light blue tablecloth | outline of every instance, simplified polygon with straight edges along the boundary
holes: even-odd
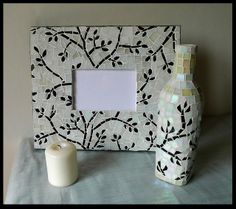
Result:
[[[79,180],[73,185],[63,188],[57,188],[52,186],[48,183],[45,163],[44,150],[33,150],[33,139],[23,140],[19,148],[11,174],[5,204],[50,204],[180,204],[232,204],[232,116],[219,117],[207,118],[203,120],[202,129],[196,163],[195,173],[190,182],[186,185],[181,187],[172,185],[157,179],[154,174],[155,156],[155,152],[138,152],[78,151],[77,154],[80,172]]]

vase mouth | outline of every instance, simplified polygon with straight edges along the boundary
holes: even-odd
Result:
[[[193,44],[177,44],[176,47],[176,52],[184,53],[188,53],[195,54],[197,51],[197,45]]]

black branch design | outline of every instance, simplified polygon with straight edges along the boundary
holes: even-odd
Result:
[[[67,129],[65,130],[67,130],[67,135],[69,135],[71,131],[76,130],[80,131],[83,135],[84,134],[84,130],[82,130],[82,129],[78,127],[78,122],[80,121],[80,117],[75,117],[75,116],[72,112],[70,120],[73,125],[74,125],[73,128],[70,124],[66,123],[66,125],[65,123],[66,127],[62,126],[59,127],[63,130]]]
[[[123,64],[119,59],[121,58],[118,56],[116,56],[112,58],[111,56],[108,60],[111,61],[113,67],[115,67],[117,65],[123,65]]]
[[[82,34],[79,27],[76,27],[82,41],[83,45],[83,49],[86,55],[93,67],[95,67],[95,65],[87,50],[86,46],[86,42],[83,36],[82,35]]]
[[[104,124],[110,121],[118,121],[123,123],[124,125],[125,130],[127,127],[130,132],[132,132],[133,131],[137,133],[138,131],[138,130],[135,126],[138,124],[135,122],[131,123],[132,119],[133,118],[128,118],[127,121],[125,121],[116,117],[112,117],[108,118],[96,125],[93,129],[95,130]]]
[[[176,42],[175,33],[173,33],[171,37],[172,37],[172,42],[173,50],[175,53],[175,48]],[[167,26],[164,28],[164,32],[167,32],[170,27],[171,29],[171,26]]]
[[[154,145],[154,142],[156,138],[156,134],[155,137],[152,131],[149,131],[149,137],[144,138],[146,139],[146,141],[150,142],[150,144],[148,148],[147,149],[148,152]]]
[[[137,31],[136,30],[135,35],[142,34],[142,37],[145,37],[147,35],[147,31],[155,28],[158,28],[158,26],[147,26],[149,27],[138,26]]]
[[[62,50],[64,51],[60,53],[57,55],[61,57],[61,61],[63,62],[67,59],[65,58],[68,58],[68,54],[67,50],[69,46],[70,46],[72,42],[69,42],[66,46],[64,50]]]
[[[44,134],[42,131],[40,134],[36,134],[35,137],[36,138],[35,141],[36,143],[38,140],[40,146],[42,143],[43,138],[44,140],[43,144],[44,143],[47,143],[47,137],[50,136],[57,134],[55,131],[47,134]]]
[[[37,63],[38,61],[38,66],[43,66],[51,73],[55,76],[57,77],[62,81],[64,81],[62,77],[58,74],[56,73],[48,67],[44,59],[42,58],[46,56],[47,52],[45,49],[42,54],[43,55],[40,54],[39,49],[35,46],[34,45],[34,50],[37,52],[40,57],[41,58],[36,58]]]
[[[65,83],[58,84],[54,86],[50,89],[47,89],[45,90],[46,96],[47,101],[49,98],[50,100],[50,98],[52,94],[55,98],[57,95],[56,89],[63,86],[70,86],[73,84],[71,83],[67,83],[63,82]]]
[[[92,139],[94,129],[93,131],[93,124],[91,128],[90,137],[87,145],[87,149],[89,149]]]
[[[60,36],[68,40],[70,44],[71,43],[72,43],[79,47],[79,48],[83,50],[83,47],[77,42],[66,35],[64,34],[78,34],[78,32],[76,31],[57,31],[54,29],[50,27],[48,27],[46,28],[56,33],[54,33],[54,34],[48,31],[44,34],[48,36],[49,36],[48,41],[49,42],[50,42],[54,39],[55,42],[59,41],[58,40],[58,36]]]
[[[82,112],[83,111],[79,111],[80,116],[84,125],[84,134],[83,143],[82,141],[83,147],[85,145],[87,134],[87,126],[85,118]]]
[[[97,33],[97,29],[94,30],[92,37],[89,37],[90,27],[87,27],[83,36],[79,27],[76,27],[77,31],[58,31],[50,27],[45,27],[49,30],[45,33],[48,37],[48,42],[53,40],[57,42],[59,37],[65,38],[69,41],[63,51],[57,55],[60,56],[63,63],[68,55],[67,49],[72,44],[73,44],[79,47],[85,54],[93,67],[98,68],[106,61],[111,61],[113,67],[124,64],[119,59],[120,57],[115,55],[115,53],[119,47],[128,48],[132,54],[135,50],[136,55],[139,53],[139,49],[143,48],[147,48],[149,47],[140,40],[134,45],[120,44],[120,42],[122,31],[122,27],[117,27],[119,31],[114,49],[110,52],[107,46],[112,44],[111,40],[106,41],[104,40],[99,41],[99,36]],[[74,114],[71,114],[71,124],[59,127],[63,130],[66,130],[68,136],[74,130],[81,132],[83,135],[83,139],[82,143],[70,139],[59,132],[54,126],[52,119],[56,112],[53,110],[50,116],[44,115],[44,108],[38,109],[36,107],[39,119],[44,116],[50,124],[53,130],[52,132],[45,134],[37,135],[37,141],[47,140],[47,137],[56,134],[67,140],[80,145],[84,149],[89,149],[91,144],[94,132],[104,124],[110,121],[115,121],[123,123],[125,129],[131,132],[133,131],[138,133],[137,122],[131,121],[134,119],[129,117],[126,121],[119,118],[120,112],[117,112],[114,117],[108,118],[94,125],[92,121],[96,118],[97,114],[103,114],[103,112],[94,112],[91,118],[86,122],[83,112],[79,111],[80,117],[75,118]],[[73,83],[66,83],[61,76],[50,69],[43,58],[48,53],[45,49],[41,55],[38,48],[34,46],[34,50],[38,53],[40,57],[35,59],[37,60],[39,66],[43,66],[51,73],[62,81],[62,83],[56,85],[51,88],[45,90],[46,98],[49,99],[52,95],[56,97],[58,88],[64,86],[69,86]],[[137,92],[138,93],[142,92],[142,99],[136,103],[148,104],[148,100],[151,99],[152,95],[148,95],[143,92],[149,81],[156,79],[152,74],[152,70],[150,68],[144,75],[145,82],[144,83]],[[90,56],[94,51],[100,49],[103,51],[107,51],[108,55],[101,60],[96,65]],[[91,149],[104,147],[104,140],[106,137],[104,128],[100,133],[96,133],[97,140]],[[175,39],[174,32],[174,26],[171,31],[165,39],[161,47],[151,54],[150,57],[156,55],[159,51],[164,54],[163,47],[171,36],[173,41]],[[143,27],[139,26],[135,35],[141,34],[145,36],[148,30],[155,28],[156,26]],[[145,139],[149,138],[150,144],[148,150],[155,146],[154,143],[156,136],[154,136],[152,131],[149,131],[149,137]],[[157,124],[153,120],[153,115],[148,116],[148,118],[144,112],[143,116],[147,119],[146,125],[153,124],[156,128]],[[60,97],[61,101],[66,101],[66,106],[72,105],[72,97],[69,95],[65,97]],[[68,36],[66,36],[75,34],[79,36],[82,42],[82,45]],[[121,150],[119,142],[122,136],[117,136],[116,141],[118,148]],[[130,147],[126,146],[123,149],[128,150],[134,147],[136,143],[132,143]],[[92,48],[88,50],[86,42],[92,43]],[[172,65],[163,58],[165,65]],[[84,127],[80,128],[78,122],[82,123]],[[194,150],[195,144],[196,143],[190,142]],[[81,67],[81,63],[78,63],[77,68]],[[31,66],[31,72],[34,68],[34,65]],[[86,140],[88,138],[88,143],[85,147]],[[72,70],[76,68],[72,65]],[[179,133],[179,137],[183,137],[183,136]],[[164,146],[160,148],[164,150]],[[38,27],[33,33],[37,31]],[[169,137],[165,140],[171,139]],[[91,123],[92,127],[90,128]],[[88,136],[90,132],[90,136]]]
[[[84,39],[86,40],[88,33],[90,29],[90,27],[87,27],[85,32]]]
[[[54,29],[49,27],[48,29],[52,30],[52,31],[57,32],[53,34],[50,32],[46,32],[45,34],[53,37],[49,37],[50,42],[52,39],[53,38],[57,37],[59,35],[64,38],[68,40],[69,41],[68,45],[72,43],[76,45],[82,50],[83,50],[93,67],[95,67],[95,64],[90,56],[90,55],[95,49],[89,53],[87,50],[86,41],[88,33],[89,33],[90,27],[87,27],[86,31],[85,32],[84,37],[82,34],[79,27],[76,27],[77,31],[59,31],[59,32],[55,30]],[[82,42],[82,45],[81,45],[77,42],[66,35],[64,34],[77,34],[79,35]],[[60,58],[63,60],[65,60],[66,53],[61,54],[62,57]]]
[[[103,148],[104,147],[105,139],[108,137],[104,134],[106,130],[104,129],[100,132],[102,133],[98,133],[98,131],[96,134],[97,140],[92,148],[92,149],[97,148]]]
[[[143,76],[145,80],[145,83],[138,89],[137,93],[139,93],[144,90],[144,89],[148,83],[150,81],[155,79],[155,76],[152,75],[153,72],[152,69],[149,69],[148,72],[144,73]]]
[[[150,50],[152,49],[148,50],[149,56],[147,56],[145,60],[146,62],[152,59],[153,59],[154,63],[157,59],[157,53],[160,52],[161,52],[161,55],[163,60],[165,64],[163,67],[163,70],[167,69],[167,72],[170,73],[171,73],[171,70],[169,66],[173,66],[174,64],[173,62],[169,62],[169,64],[167,61],[164,53],[163,48],[167,42],[168,42],[171,37],[172,37],[173,40],[173,35],[175,31],[176,27],[177,26],[173,26],[171,31],[170,32],[166,37],[160,46],[156,51]]]
[[[167,72],[170,73],[171,73],[171,68],[168,66],[173,66],[174,64],[172,61],[168,63],[166,59],[165,55],[163,51],[163,49],[161,49],[161,55],[165,64],[162,69],[165,70],[167,69]]]
[[[172,34],[173,48],[174,53],[175,52],[175,48],[176,42],[175,33]]]
[[[112,142],[116,142],[117,145],[119,150],[123,150],[122,149],[119,142],[121,139],[122,138],[121,135],[113,134],[113,138],[111,140]],[[130,146],[129,148],[127,145],[124,147],[124,150],[129,150],[135,147],[135,143],[133,142]]]
[[[141,40],[137,41],[136,45],[121,44],[117,47],[126,48],[128,48],[131,54],[132,53],[135,51],[136,54],[139,54],[139,52],[138,48],[148,48],[148,45],[144,44],[143,45]]]
[[[179,177],[178,177],[174,180],[180,180],[184,178],[186,178],[187,181],[189,178],[193,167],[191,166],[189,169],[189,170],[182,172]]]
[[[64,34],[63,34],[60,36],[66,39],[72,43],[77,46],[81,49],[83,50],[83,47],[77,42],[66,35]]]
[[[121,139],[121,135],[113,134],[113,138],[111,140],[112,142],[116,142],[119,150],[121,150],[121,147],[119,141]]]
[[[90,125],[90,124],[96,117],[99,113],[100,112],[95,111],[91,112],[94,114],[92,116],[89,120],[87,125],[87,129]]]
[[[115,47],[110,54],[109,54],[96,65],[96,68],[99,68],[100,65],[102,65],[102,63],[109,59],[116,51],[119,45],[120,41],[121,34],[122,30],[122,27],[118,27],[119,32],[116,45]]]
[[[162,173],[163,175],[164,177],[165,175],[165,171],[169,169],[168,168],[166,165],[163,167],[161,165],[161,161],[158,161],[157,163],[157,167],[156,167],[158,171]]]
[[[151,53],[151,57],[152,56],[156,55],[159,51],[163,49],[164,46],[169,40],[173,34],[175,30],[176,27],[174,25],[171,31],[167,36],[164,41],[163,41],[161,45],[156,51]]]
[[[180,113],[181,115],[181,121],[182,127],[177,133],[177,135],[180,135],[186,127],[185,113],[190,112],[191,108],[192,107],[188,106],[186,100],[184,104],[182,109],[181,105],[179,105],[178,104],[177,109]],[[191,125],[192,123],[192,119],[190,119],[187,124],[187,126]]]
[[[70,139],[67,137],[63,135],[59,132],[58,131],[55,127],[53,122],[52,119],[55,115],[56,113],[56,111],[53,104],[50,115],[48,116],[44,114],[44,108],[41,107],[41,109],[37,108],[35,108],[36,113],[40,114],[37,116],[40,118],[44,117],[43,116],[47,119],[53,130],[54,131],[50,134],[54,133],[52,134],[56,134],[61,137],[65,139],[70,142],[75,143],[76,143],[82,147],[83,149],[87,149],[78,141],[77,141]]]
[[[102,51],[107,51],[110,50],[106,47],[109,46],[112,42],[110,39],[106,44],[105,40],[101,40],[100,45],[97,45],[96,40],[97,40],[101,37],[98,35],[97,34],[98,30],[96,30],[98,29],[94,30],[93,35],[93,37],[90,37],[87,39],[93,43],[93,47],[92,48],[88,53],[90,56],[95,50],[100,49],[102,49]]]
[[[90,50],[89,51],[87,50],[86,41],[90,27],[87,28],[83,37],[79,27],[76,27],[77,31],[59,31],[59,32],[54,29],[50,27],[48,27],[46,28],[56,33],[53,33],[49,32],[44,33],[49,36],[49,41],[51,41],[54,37],[54,39],[56,42],[58,38],[57,38],[59,34],[62,38],[63,37],[69,41],[68,45],[72,43],[78,46],[79,46],[79,48],[83,50],[93,67],[98,68],[99,68],[100,65],[111,57],[116,51],[119,45],[122,28],[123,27],[118,27],[119,31],[117,44],[110,54],[109,54],[96,65],[90,56],[96,49],[100,49],[100,48],[104,51],[108,51],[109,49],[105,47],[109,45],[113,42],[110,39],[106,44],[104,40],[102,40],[100,45],[98,46],[97,46],[95,41],[99,39],[99,36],[95,34],[97,34],[97,30],[95,30],[93,35],[94,38],[89,37],[88,40],[92,41],[93,43],[93,48]],[[64,34],[77,34],[79,35],[82,42],[82,46],[77,42],[66,35]],[[67,55],[67,52],[63,52],[58,56],[62,56],[60,60],[64,61]],[[123,63],[119,61],[117,65],[121,65]]]
[[[152,95],[148,95],[145,93],[142,94],[142,99],[141,100],[136,102],[136,104],[143,103],[144,105],[148,105],[148,100],[151,99]]]
[[[182,154],[181,153],[180,151],[177,151],[174,153],[169,152],[169,151],[162,147],[159,147],[157,144],[156,147],[161,149],[163,151],[169,155],[170,155],[170,161],[173,163],[175,163],[180,166],[181,166],[181,160],[178,155],[178,154]],[[175,162],[174,161],[175,158]]]
[[[186,129],[186,127],[191,125],[192,123],[192,119],[189,120],[188,123],[186,123],[185,114],[186,113],[190,111],[190,105],[189,107],[186,101],[183,106],[183,109],[180,104],[179,106],[178,104],[177,109],[181,114],[181,124],[182,122],[181,128],[177,131],[175,129],[172,125],[171,127],[170,121],[167,120],[167,125],[165,129],[162,125],[161,128],[161,130],[164,134],[165,132],[165,138],[163,139],[161,144],[157,144],[153,147],[156,147],[160,149],[170,155],[170,160],[173,164],[174,163],[174,159],[176,160],[175,163],[180,166],[181,166],[181,161],[188,160],[191,158],[185,157],[181,159],[179,158],[181,157],[177,156],[183,152],[177,150],[175,153],[172,153],[167,150],[164,148],[165,144],[166,144],[172,141],[179,140],[182,138],[190,136],[196,132],[198,130],[196,129],[184,134],[180,134]],[[189,145],[192,147],[192,150],[195,150],[197,146],[197,144],[192,142],[190,139]],[[169,138],[169,134],[172,134],[171,138],[170,136]],[[176,134],[174,135],[175,132],[177,132]]]
[[[61,31],[57,32],[53,34],[50,34],[54,36],[53,37],[57,36],[61,34],[78,34],[78,32],[76,31]],[[46,35],[48,35],[47,33]]]
[[[147,123],[146,121],[145,125],[148,125],[153,124],[156,128],[157,126],[157,125],[153,120],[153,114],[150,114],[148,117],[147,115],[144,111],[143,116],[144,117],[147,119]]]

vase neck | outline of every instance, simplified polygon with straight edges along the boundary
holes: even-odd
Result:
[[[176,50],[174,68],[173,73],[173,77],[179,80],[192,80],[195,68],[196,60],[196,46],[194,45],[177,45]]]

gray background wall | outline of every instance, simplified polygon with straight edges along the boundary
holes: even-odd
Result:
[[[29,26],[46,25],[60,26],[73,25],[103,25],[107,24],[112,25],[118,24],[123,25],[129,25],[176,24],[181,25],[181,42],[197,44],[199,48],[197,61],[196,78],[205,96],[205,104],[204,115],[218,115],[231,113],[232,109],[232,31],[232,4],[4,4],[4,196],[5,196],[11,167],[19,141],[24,138],[33,136],[32,127],[31,88],[31,81],[29,49]]]

